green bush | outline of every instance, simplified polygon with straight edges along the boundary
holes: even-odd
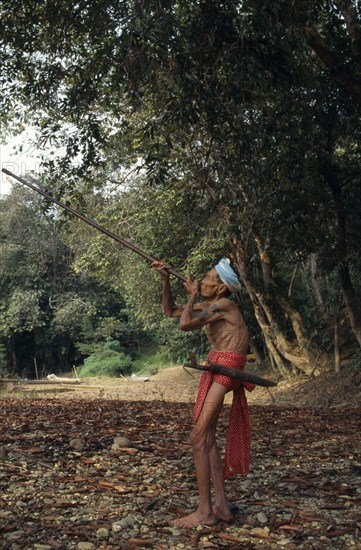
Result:
[[[84,364],[81,368],[79,375],[81,377],[104,376],[116,376],[129,374],[132,369],[132,360],[130,356],[119,350],[119,344],[114,341],[108,341],[96,347],[91,355],[84,360]]]
[[[7,375],[8,373],[8,363],[7,359],[6,350],[5,346],[2,344],[0,344],[0,377],[3,377]]]
[[[160,370],[168,367],[173,366],[173,362],[169,361],[165,354],[160,351],[150,351],[140,354],[133,362],[133,366],[135,371],[139,374],[145,375],[149,375],[154,374]]]

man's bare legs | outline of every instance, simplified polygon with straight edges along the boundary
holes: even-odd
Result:
[[[193,513],[183,518],[178,519],[173,522],[180,527],[194,527],[201,524],[210,525],[214,524],[216,520],[215,513],[224,519],[226,519],[226,508],[229,516],[230,513],[225,500],[222,465],[216,444],[215,437],[216,426],[223,403],[224,397],[228,390],[223,386],[217,383],[213,383],[207,394],[201,413],[191,435],[191,441],[195,465],[195,469],[199,493],[199,502],[197,510]],[[213,511],[211,500],[211,475],[214,484],[216,495],[216,507]]]
[[[215,428],[214,430],[213,439],[209,453],[212,483],[214,488],[215,497],[215,501],[212,508],[215,516],[216,517],[224,521],[230,521],[233,519],[233,515],[230,511],[226,500],[224,484],[223,466],[216,441],[215,434]]]

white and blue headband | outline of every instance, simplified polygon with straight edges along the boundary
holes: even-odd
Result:
[[[234,270],[231,268],[229,259],[223,258],[215,267],[216,272],[222,281],[233,294],[237,294],[241,289],[241,284]]]

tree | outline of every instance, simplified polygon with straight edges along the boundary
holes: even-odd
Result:
[[[33,375],[35,362],[40,372],[45,372],[71,369],[73,364],[81,362],[83,356],[77,349],[78,343],[93,342],[100,344],[110,338],[116,338],[122,347],[132,354],[132,345],[129,339],[123,300],[116,292],[92,277],[74,273],[73,255],[65,241],[63,232],[65,228],[55,210],[43,210],[41,202],[29,191],[15,187],[14,192],[0,200],[0,312],[0,344],[3,348],[1,370],[12,370],[13,375]],[[7,360],[7,365],[2,364]]]
[[[56,166],[68,175],[67,184],[76,188],[74,177],[94,176],[91,188],[121,180],[125,170],[136,167],[146,175],[148,185],[163,197],[172,192],[190,195],[195,212],[203,211],[206,228],[195,247],[200,247],[205,234],[229,243],[273,361],[283,374],[294,368],[311,374],[320,353],[317,341],[307,333],[302,312],[302,302],[287,294],[294,268],[317,254],[320,267],[328,275],[337,269],[354,336],[361,343],[360,291],[351,273],[360,266],[356,236],[359,230],[360,204],[358,189],[360,117],[359,84],[360,15],[357,3],[350,0],[285,3],[250,0],[241,4],[218,2],[129,2],[110,0],[103,2],[36,3],[4,2],[1,8],[4,101],[9,101],[9,93],[22,100],[27,117],[35,117],[44,143],[53,141],[64,145],[66,152]],[[151,239],[157,225],[150,223],[151,231],[144,239],[157,252],[168,251],[168,257],[184,261],[189,255],[174,257],[167,238],[161,247]],[[192,211],[187,212],[191,224],[198,222]],[[81,157],[82,165],[72,166],[72,160]],[[66,185],[54,187],[54,192],[63,193]],[[184,226],[181,215],[177,219],[180,232]],[[15,20],[18,33],[11,32]],[[196,242],[195,234],[186,243]],[[213,251],[204,260],[211,261]]]

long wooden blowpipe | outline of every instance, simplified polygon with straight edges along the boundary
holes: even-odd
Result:
[[[19,182],[37,192],[51,202],[57,205],[96,229],[142,257],[152,263],[158,261],[151,256],[109,230],[65,204],[59,201],[47,193],[37,186],[14,174],[5,168],[1,170],[7,175],[15,179]],[[187,280],[183,275],[172,268],[168,268],[167,270],[170,274],[184,282]]]

